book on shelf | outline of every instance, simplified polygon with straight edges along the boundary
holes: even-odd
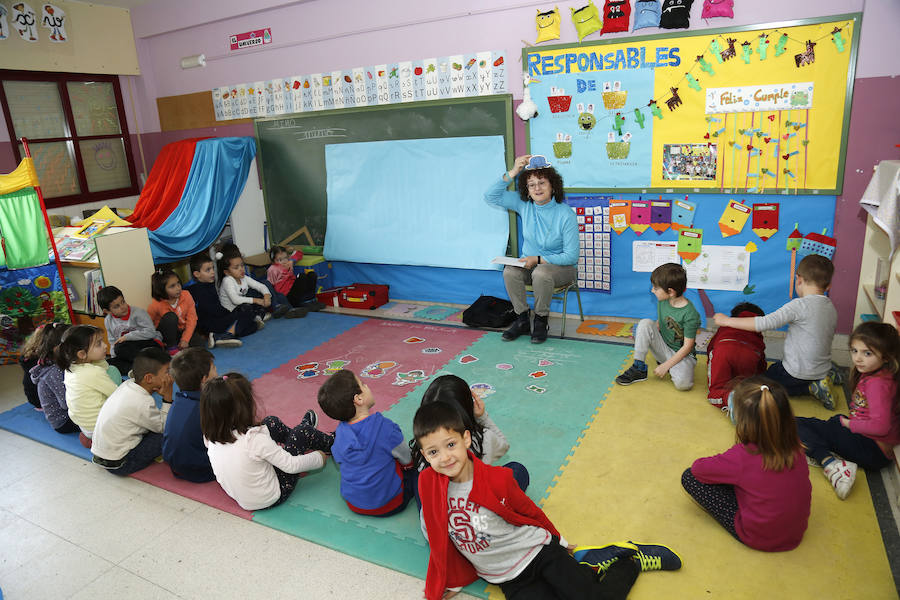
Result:
[[[96,236],[107,228],[113,223],[113,219],[96,219],[84,225],[72,235],[77,238],[90,238]]]
[[[93,239],[82,239],[67,236],[56,240],[56,245],[60,260],[65,261],[91,261],[96,252],[96,247]],[[52,249],[49,258],[53,261]]]
[[[101,315],[104,314],[97,301],[97,294],[104,286],[102,271],[99,269],[92,269],[84,272],[85,282],[85,308],[87,313],[93,315]]]

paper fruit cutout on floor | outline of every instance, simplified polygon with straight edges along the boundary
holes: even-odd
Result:
[[[552,10],[542,12],[537,8],[537,14],[535,19],[536,23],[537,34],[536,43],[539,43],[560,38],[560,30],[561,20],[558,8],[557,6]]]
[[[470,386],[471,392],[483,400],[488,396],[493,394],[496,392],[495,388],[491,384],[485,383],[475,383]]]
[[[412,370],[408,372],[400,372],[396,373],[396,377],[392,385],[401,386],[418,383],[427,377],[424,371],[420,369]]]
[[[661,199],[651,201],[651,214],[650,227],[659,234],[661,234],[671,227],[672,215],[672,203],[668,200]]]
[[[300,365],[296,365],[295,369],[298,373],[297,379],[301,380],[311,378],[316,376],[319,374],[318,369],[318,362],[309,362]]]
[[[398,363],[394,361],[377,361],[379,362],[372,363],[368,365],[361,371],[360,376],[362,377],[375,378],[379,378],[386,374],[390,370],[398,366]]]
[[[479,360],[476,356],[469,354],[467,354],[459,358],[458,362],[461,364],[467,364],[475,362]]]
[[[495,366],[499,370],[512,370],[514,367],[514,365],[507,363],[500,363]]]
[[[404,339],[404,343],[412,344],[415,343],[422,343],[426,341],[425,339],[420,337],[414,336]]]
[[[631,202],[630,225],[631,229],[639,236],[650,227],[651,217],[650,201],[637,200]]]
[[[543,370],[540,370],[529,373],[528,376],[535,379],[540,379],[545,377],[549,374],[545,371]]]
[[[752,225],[750,229],[764,241],[768,239],[778,231],[779,211],[779,203],[757,203],[753,205]]]
[[[564,89],[562,88],[551,87],[547,99],[551,113],[559,113],[569,111],[571,105],[572,97],[571,95],[566,95]]]
[[[578,9],[570,8],[572,20],[579,38],[579,43],[587,36],[601,29],[602,23],[600,15],[596,7],[591,0],[588,4]]]
[[[534,384],[532,384],[524,388],[528,391],[530,391],[538,394],[542,394],[546,392],[546,388],[544,388]]]
[[[555,363],[547,359],[540,359],[538,362],[538,366],[541,367],[551,366]]]
[[[678,231],[692,226],[696,207],[696,203],[688,200],[687,195],[684,200],[673,200],[672,205],[672,229]]]
[[[326,362],[326,367],[321,373],[326,376],[329,376],[343,369],[352,362],[349,360],[338,359],[334,360],[330,360]]]
[[[442,352],[442,349],[437,347],[430,347],[426,348],[423,348],[421,352],[424,354],[437,354]]]
[[[699,256],[702,248],[703,229],[686,228],[679,231],[677,250],[677,254],[687,262],[691,262]]]
[[[735,200],[730,200],[727,205],[718,223],[723,237],[727,237],[739,234],[745,225],[751,213],[751,208]]]
[[[609,218],[611,228],[618,234],[623,233],[629,225],[631,200],[611,200],[609,203]]]

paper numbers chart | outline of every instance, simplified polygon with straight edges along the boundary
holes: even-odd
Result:
[[[611,294],[611,268],[612,264],[611,241],[611,230],[609,220],[609,201],[611,197],[591,195],[578,196],[566,195],[566,202],[575,211],[579,231],[580,253],[577,267],[578,271],[577,278],[579,289]]]

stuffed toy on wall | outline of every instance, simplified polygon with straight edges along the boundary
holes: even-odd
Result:
[[[629,0],[605,0],[603,16],[602,34],[617,32],[628,32],[631,10]]]
[[[659,27],[666,29],[688,28],[690,25],[690,12],[693,0],[663,0]]]
[[[730,18],[734,18],[733,8],[734,4],[734,0],[704,0],[702,11],[701,18],[706,19],[718,17]]]
[[[637,0],[635,4],[635,15],[633,31],[644,28],[651,27],[659,27],[660,19],[660,9],[659,0]]]
[[[579,42],[583,40],[586,36],[599,30],[602,28],[602,21],[599,12],[591,0],[587,5],[579,9],[571,8],[572,14],[572,20],[574,24],[579,38]]]
[[[553,10],[542,12],[538,10],[536,17],[537,38],[535,43],[539,43],[560,38],[560,27],[561,21],[558,7],[555,7]]]

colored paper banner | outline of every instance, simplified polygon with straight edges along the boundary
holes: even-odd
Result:
[[[791,110],[798,109],[813,109],[812,101],[814,85],[811,81],[770,85],[746,86],[722,88],[706,88],[706,114]]]
[[[686,228],[679,231],[678,246],[678,255],[687,262],[691,262],[700,255],[702,247],[703,229]]]
[[[752,231],[760,237],[764,241],[778,232],[779,210],[779,203],[758,203],[753,205],[752,224]]]
[[[684,200],[674,200],[672,203],[672,229],[678,231],[689,228],[693,225],[693,221],[696,208],[696,203],[688,200],[686,196]]]
[[[272,43],[271,28],[264,28],[251,31],[230,35],[230,51],[241,50]]]
[[[651,225],[651,210],[649,201],[636,200],[631,202],[630,225],[637,235],[641,235]]]
[[[440,99],[481,96],[507,93],[505,51],[485,51],[471,54],[432,58],[355,68],[327,73],[299,75],[258,82],[219,87],[212,90],[213,104],[217,120],[274,116],[293,113]],[[239,36],[258,32],[231,35],[232,45],[242,42]],[[252,86],[254,97],[246,96]]]
[[[718,223],[723,237],[727,237],[739,234],[745,225],[751,213],[751,208],[735,200],[730,200],[727,205]]]
[[[672,216],[672,205],[670,201],[660,199],[651,202],[651,221],[650,226],[660,235],[671,226]]]
[[[627,230],[630,223],[631,201],[625,200],[611,200],[609,203],[609,213],[610,225],[613,231],[620,234]]]

